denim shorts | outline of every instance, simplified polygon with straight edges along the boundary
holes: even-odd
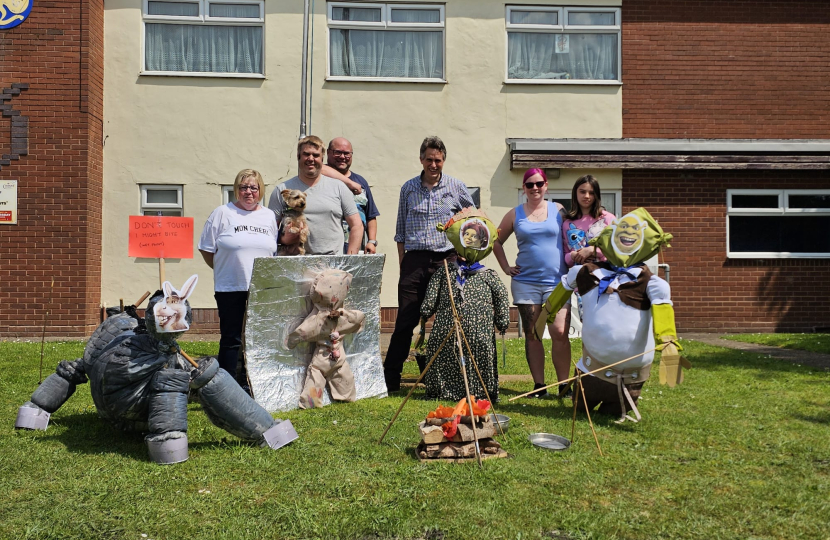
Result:
[[[529,304],[541,305],[545,302],[547,298],[557,285],[521,282],[513,279],[511,281],[511,291],[514,305]]]

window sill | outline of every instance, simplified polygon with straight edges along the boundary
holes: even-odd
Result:
[[[405,78],[366,77],[355,77],[329,76],[325,78],[327,82],[380,82],[403,83],[449,84],[446,79]]]
[[[171,72],[149,71],[141,71],[138,76],[150,76],[173,77],[195,77],[218,78],[251,79],[266,79],[266,75],[257,73],[253,74],[243,73],[224,73],[202,72]]]
[[[830,259],[830,253],[781,253],[759,252],[757,253],[727,253],[727,258],[730,259]]]
[[[622,81],[600,80],[586,80],[564,79],[506,79],[502,84],[511,85],[574,85],[619,86],[623,85]]]

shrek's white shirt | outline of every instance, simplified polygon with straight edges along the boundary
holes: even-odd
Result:
[[[214,290],[218,292],[245,291],[249,289],[254,259],[260,257],[270,257],[275,255],[277,250],[277,234],[278,230],[274,212],[261,206],[253,211],[241,210],[233,202],[215,209],[207,220],[198,246],[199,250],[214,253]]]
[[[595,359],[607,365],[654,348],[653,324],[651,310],[640,310],[621,302],[620,295],[614,292],[599,295],[598,285],[582,295],[583,315],[582,337],[585,355],[578,363],[579,370],[586,372],[599,368],[589,359]],[[646,285],[646,295],[652,304],[671,304],[669,284],[653,274]],[[653,362],[654,351],[652,351],[614,367],[618,370],[632,369],[649,365]],[[583,266],[574,266],[562,280],[562,284],[569,290],[575,290],[577,281],[576,277]],[[616,289],[621,285],[633,281],[625,274],[615,277],[609,287]],[[613,274],[604,268],[597,268],[591,273],[599,279]],[[639,267],[628,270],[636,280],[642,271]]]

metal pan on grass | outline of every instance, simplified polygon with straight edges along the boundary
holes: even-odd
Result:
[[[558,451],[567,450],[570,446],[571,442],[565,438],[557,435],[545,433],[533,433],[529,435],[529,439],[532,444],[538,447],[550,450]]]
[[[509,427],[510,422],[510,418],[506,415],[490,413],[490,419],[493,423],[497,424],[496,428],[496,432],[499,433],[498,429],[499,425],[504,432],[507,432]]]

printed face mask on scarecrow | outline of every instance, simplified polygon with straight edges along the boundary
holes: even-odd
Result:
[[[483,212],[473,207],[465,209],[458,213],[445,224],[438,224],[437,229],[445,233],[460,257],[469,263],[473,263],[482,260],[492,251],[493,243],[498,234],[495,226],[486,216]]]
[[[191,317],[190,307],[187,300],[192,293],[198,281],[198,275],[193,275],[186,281],[181,290],[176,290],[169,281],[165,281],[162,286],[164,296],[152,306],[152,329],[155,334],[179,334],[188,330]]]
[[[658,252],[664,245],[670,247],[668,243],[672,238],[671,234],[665,233],[653,217],[643,208],[639,208],[616,220],[588,243],[599,248],[613,266],[628,267],[646,261]]]

